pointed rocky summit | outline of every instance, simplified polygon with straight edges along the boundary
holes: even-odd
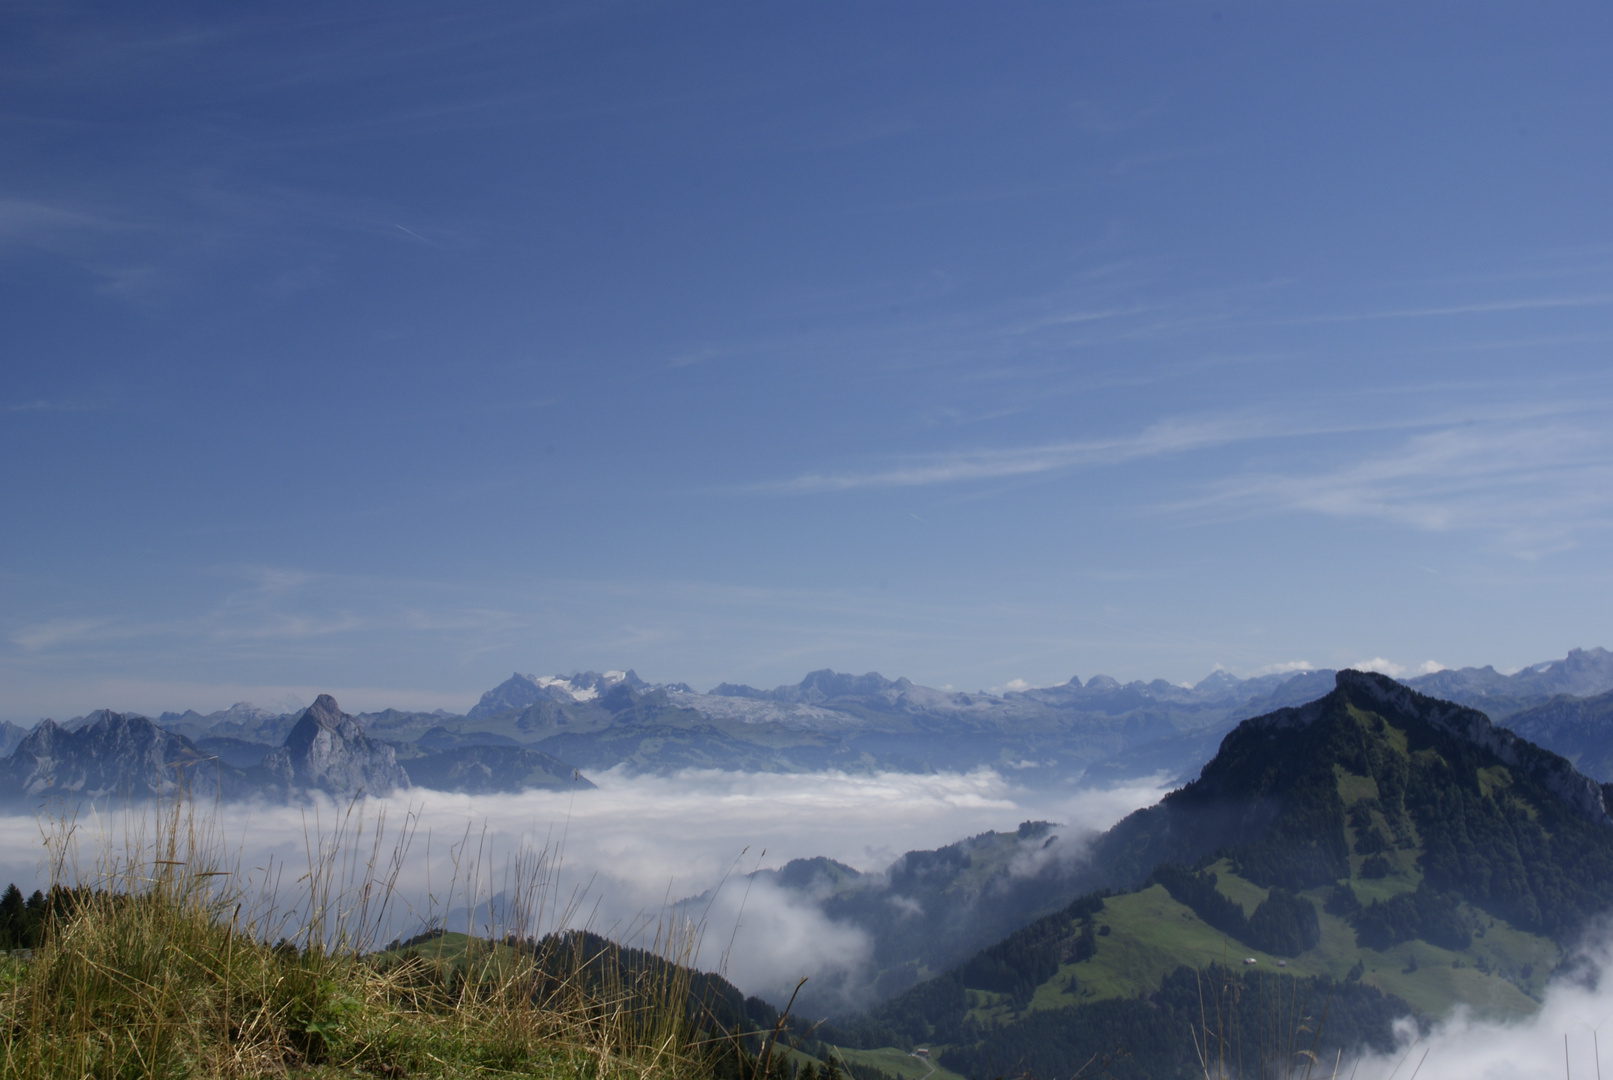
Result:
[[[264,758],[264,767],[272,777],[291,789],[312,789],[347,798],[363,793],[382,797],[410,785],[408,774],[397,761],[394,748],[368,738],[355,718],[342,712],[334,698],[322,693],[295,723],[283,746]]]

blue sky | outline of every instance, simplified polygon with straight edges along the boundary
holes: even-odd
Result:
[[[294,702],[331,689],[347,707],[464,707],[510,672],[632,667],[651,680],[775,685],[825,665],[971,689],[1108,675],[1195,681],[1219,664],[1242,675],[1286,664],[1517,665],[1608,644],[1613,408],[1613,12],[1594,4],[885,4],[211,5],[13,8],[0,59],[0,717]]]

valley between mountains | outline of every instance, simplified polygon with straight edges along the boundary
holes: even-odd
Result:
[[[16,806],[171,795],[181,783],[228,800],[270,804],[406,792],[589,791],[589,773],[644,779],[714,769],[778,775],[783,785],[829,774],[943,773],[989,768],[1024,789],[1078,790],[1145,775],[1179,778],[1165,797],[1096,834],[1077,823],[1027,819],[863,870],[831,857],[802,858],[735,876],[671,908],[696,923],[738,894],[813,913],[814,925],[861,944],[845,962],[816,969],[782,1026],[799,1053],[852,1066],[865,1075],[1072,1075],[1097,1060],[1112,1077],[1202,1076],[1194,1042],[1208,1002],[1222,1013],[1223,1033],[1269,1029],[1273,1007],[1289,1008],[1323,1056],[1393,1048],[1396,1020],[1426,1025],[1461,1005],[1498,1019],[1534,1013],[1554,980],[1581,978],[1577,948],[1613,898],[1613,653],[1591,648],[1505,676],[1485,667],[1398,680],[1365,671],[1315,672],[1241,680],[1219,673],[1192,687],[1093,679],[1003,695],[946,693],[883,678],[819,672],[771,692],[725,684],[704,695],[680,684],[649,685],[630,672],[510,678],[462,715],[388,711],[351,717],[326,695],[298,714],[270,714],[242,705],[218,714],[166,713],[154,719],[108,711],[7,732],[0,782]],[[796,972],[744,982],[754,1017],[776,1019]]]

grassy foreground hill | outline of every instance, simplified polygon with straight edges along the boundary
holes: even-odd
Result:
[[[722,977],[692,970],[649,949],[628,948],[586,931],[568,931],[533,939],[490,940],[436,930],[371,953],[256,940],[183,871],[159,871],[150,889],[130,894],[53,891],[45,932],[33,949],[0,957],[0,1079],[13,1080],[149,1077],[271,1077],[310,1080],[339,1077],[526,1077],[561,1080],[898,1080],[879,1055],[842,1055],[810,1038],[780,1038],[779,1015],[769,1004],[744,995]]]
[[[77,879],[17,904],[7,889],[0,971],[0,1080],[109,1080],[194,1077],[535,1077],[547,1080],[859,1080],[896,1080],[873,1066],[841,1059],[817,1061],[824,1048],[810,1040],[778,1041],[778,1013],[721,978],[681,964],[698,943],[690,927],[661,927],[638,949],[577,929],[523,937],[511,931],[478,938],[435,931],[379,947],[373,938],[387,924],[408,832],[389,860],[378,845],[382,825],[315,838],[307,872],[285,908],[221,855],[223,844],[186,806],[170,802],[127,829],[118,851],[102,847],[92,872],[68,874],[77,825],[61,822],[48,842],[57,880]],[[543,910],[565,923],[569,911],[555,909],[546,855],[538,851],[511,867],[519,898],[510,905],[512,927]],[[484,872],[473,867],[460,886]]]
[[[1197,780],[1118,824],[1095,845],[1091,860],[1113,887],[1085,895],[840,1029],[835,1037],[863,1048],[928,1046],[945,1066],[963,1075],[1072,1074],[1096,1060],[1114,1077],[1203,1076],[1203,1040],[1216,1036],[1260,1054],[1321,1053],[1328,1061],[1358,1045],[1387,1048],[1390,1022],[1402,1015],[1439,1016],[1461,1002],[1486,1015],[1515,1016],[1533,1011],[1548,975],[1588,921],[1606,908],[1613,880],[1613,827],[1602,786],[1574,771],[1567,761],[1490,724],[1482,714],[1416,693],[1382,676],[1341,671],[1334,692],[1311,704],[1246,721],[1231,733]]]

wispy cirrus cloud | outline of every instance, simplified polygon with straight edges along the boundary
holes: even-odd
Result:
[[[1167,512],[1218,510],[1239,514],[1312,513],[1341,518],[1375,518],[1425,532],[1468,530],[1491,533],[1508,553],[1531,558],[1572,545],[1585,532],[1613,527],[1613,439],[1598,422],[1604,407],[1594,403],[1511,405],[1457,420],[1453,415],[1387,418],[1371,423],[1321,423],[1244,414],[1198,419],[1167,419],[1130,435],[1025,446],[960,450],[905,457],[874,468],[812,473],[748,486],[746,491],[768,494],[822,494],[1007,480],[1170,457],[1243,443],[1345,437],[1357,451],[1311,442],[1324,464],[1303,469],[1255,468],[1210,482],[1202,496],[1161,506]]]
[[[108,227],[111,223],[103,218],[74,208],[18,197],[0,197],[0,243],[19,243],[36,242],[46,236],[68,230]]]
[[[111,407],[105,403],[64,399],[45,399],[44,398],[5,404],[0,404],[0,413],[35,414],[58,413],[76,413],[101,411]]]
[[[751,485],[750,491],[778,493],[842,492],[863,489],[902,488],[1019,477],[1091,466],[1112,465],[1282,434],[1273,424],[1247,417],[1228,417],[1205,420],[1165,420],[1150,426],[1138,434],[1104,439],[1049,443],[1034,446],[967,450],[911,457],[883,468],[864,471],[804,474],[788,480]]]
[[[1426,531],[1469,529],[1494,532],[1517,554],[1530,555],[1569,544],[1574,533],[1613,526],[1613,437],[1580,421],[1557,418],[1533,422],[1452,427],[1416,435],[1391,448],[1327,469],[1308,471],[1259,471],[1232,477],[1215,484],[1207,496],[1191,505],[1227,507],[1250,512],[1298,510],[1342,518],[1378,518]]]
[[[104,636],[114,620],[107,618],[89,618],[71,619],[59,618],[22,627],[12,632],[9,636],[11,641],[27,652],[36,652],[60,645]]]
[[[1523,297],[1511,299],[1408,308],[1393,308],[1381,310],[1311,316],[1289,321],[1296,323],[1336,323],[1364,321],[1413,319],[1513,313],[1540,310],[1605,307],[1613,305],[1613,294],[1597,293],[1554,296]]]

